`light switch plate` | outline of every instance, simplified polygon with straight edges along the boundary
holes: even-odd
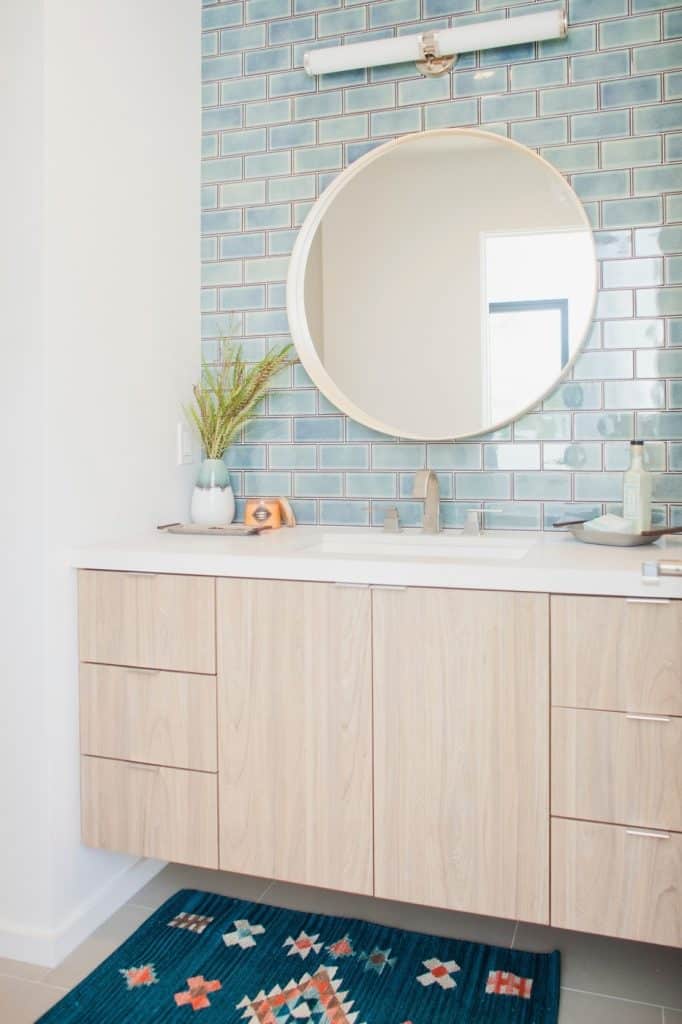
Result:
[[[177,452],[177,465],[184,465],[194,463],[194,447],[192,435],[188,425],[182,421],[177,422],[176,438]]]

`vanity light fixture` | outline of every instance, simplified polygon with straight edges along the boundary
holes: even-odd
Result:
[[[304,56],[304,67],[309,76],[414,61],[422,74],[432,76],[444,74],[452,68],[461,53],[565,37],[568,30],[567,16],[564,8],[548,11],[457,26],[446,29],[382,40],[357,43],[309,51]]]

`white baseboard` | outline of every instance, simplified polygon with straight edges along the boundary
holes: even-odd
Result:
[[[0,920],[0,957],[23,961],[51,968],[55,967],[74,949],[165,867],[165,862],[147,859],[140,859],[115,876],[101,889],[89,899],[84,901],[62,924],[53,929],[13,927],[10,922]]]

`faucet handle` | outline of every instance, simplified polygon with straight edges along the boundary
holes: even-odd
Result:
[[[485,509],[472,508],[467,510],[463,531],[466,535],[479,536],[484,524]]]

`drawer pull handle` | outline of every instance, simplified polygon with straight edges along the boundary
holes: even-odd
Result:
[[[667,605],[671,603],[670,599],[662,598],[641,598],[631,597],[625,599],[627,603],[633,604],[656,605]]]
[[[125,575],[131,578],[154,578],[160,574],[154,572],[128,571],[124,571]]]
[[[670,834],[668,833],[644,830],[627,829],[625,834],[633,836],[660,839],[670,839]]]
[[[407,590],[407,586],[393,585],[373,584],[372,587],[373,590],[386,591],[403,591]]]
[[[132,769],[158,773],[161,767],[157,765],[146,764],[140,763],[135,763],[131,762],[128,766]]]
[[[134,675],[153,676],[160,674],[160,670],[153,669],[149,668],[135,667],[131,667],[126,670],[128,674]]]
[[[671,717],[645,714],[639,714],[627,713],[625,717],[630,720],[647,721],[653,722],[668,723],[672,720],[669,718]]]
[[[369,589],[369,584],[346,582],[334,581],[334,586],[338,588],[349,589]]]

